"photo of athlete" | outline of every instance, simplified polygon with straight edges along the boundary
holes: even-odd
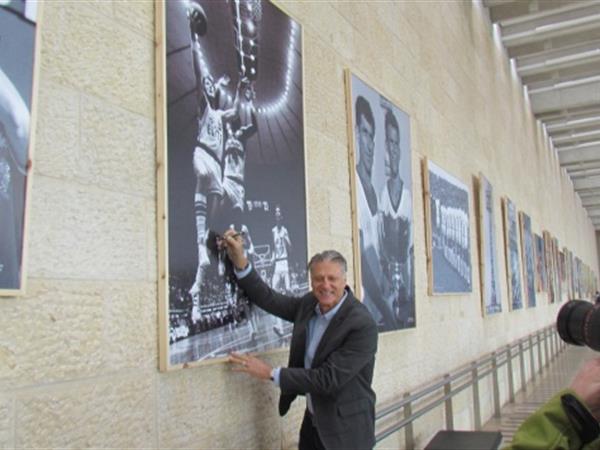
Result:
[[[0,2],[0,295],[12,296],[23,290],[24,283],[23,262],[25,231],[25,214],[26,208],[30,146],[30,133],[32,125],[31,108],[33,96],[34,61],[37,12],[37,5],[34,1]]]
[[[414,287],[414,269],[411,155],[409,116],[390,101],[355,75],[347,74],[353,108],[352,115],[353,148],[356,155],[351,162],[354,166],[354,177],[357,231],[360,255],[360,296],[382,332],[415,327],[416,323]]]
[[[174,332],[160,338],[167,355],[161,362],[162,367],[177,366],[222,357],[233,351],[262,351],[289,343],[291,327],[249,305],[244,293],[238,288],[232,266],[219,243],[227,229],[237,229],[243,236],[247,258],[267,283],[279,280],[280,289],[298,294],[308,290],[306,203],[304,163],[301,27],[270,2],[257,0],[218,2],[206,0],[190,0],[185,2],[164,2],[164,18],[166,138],[164,145],[166,173],[165,233],[169,241],[163,249],[167,272],[165,279],[165,308],[169,310],[164,328]],[[274,236],[273,229],[277,206],[281,215],[285,206],[285,230]],[[284,246],[286,260],[282,256],[280,242],[287,242]],[[282,268],[287,263],[287,275]]]

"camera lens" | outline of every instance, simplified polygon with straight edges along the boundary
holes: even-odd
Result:
[[[582,346],[585,345],[597,351],[600,351],[600,305],[595,306],[588,302],[580,300],[568,301],[560,310],[557,319],[557,329],[561,339],[570,344]]]

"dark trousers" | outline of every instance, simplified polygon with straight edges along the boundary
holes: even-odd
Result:
[[[319,436],[317,429],[313,424],[313,418],[309,411],[306,410],[300,431],[299,444],[299,450],[326,450]]]

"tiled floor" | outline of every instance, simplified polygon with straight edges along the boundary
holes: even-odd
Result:
[[[493,418],[484,425],[483,431],[501,431],[503,438],[502,445],[509,443],[518,427],[526,417],[548,400],[558,391],[568,385],[583,362],[589,359],[600,356],[600,354],[584,347],[567,346],[543,371],[541,375],[537,374],[534,382],[529,382],[526,387],[526,391],[521,391],[515,395],[515,402],[506,404],[501,410],[501,418]]]

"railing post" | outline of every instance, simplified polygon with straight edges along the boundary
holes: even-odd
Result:
[[[549,357],[548,336],[548,331],[549,330],[545,329],[543,330],[544,342],[545,364],[545,368],[549,366],[550,359]]]
[[[529,347],[530,362],[531,378],[532,381],[535,381],[535,365],[534,354],[533,339],[531,333],[528,337]]]
[[[499,384],[498,376],[497,359],[497,355],[495,351],[492,354],[492,370],[493,390],[494,412],[494,417],[500,417],[500,407]]]
[[[414,443],[413,424],[411,420],[404,428],[405,436],[405,448],[408,450],[414,450]],[[404,419],[407,420],[411,417],[412,413],[412,407],[411,402],[407,402],[404,406],[403,410],[404,414]],[[410,397],[410,393],[408,392],[403,395],[404,399]]]
[[[514,387],[514,380],[512,363],[512,359],[511,344],[508,344],[506,349],[507,355],[507,373],[508,377],[509,395],[509,402],[514,403],[515,396]]]
[[[523,339],[519,339],[519,356],[520,372],[521,384],[521,388],[525,393],[526,389],[527,391],[526,384],[525,365],[523,347]]]
[[[478,374],[477,363],[473,361],[472,366],[472,380],[473,400],[474,426],[475,430],[480,430],[481,428],[480,398],[479,397]]]
[[[451,394],[451,390],[450,375],[446,374],[443,378],[447,381],[444,385],[444,394],[446,398],[445,403],[446,428],[446,430],[454,430],[453,415],[453,407]]]
[[[539,373],[542,374],[543,370],[542,359],[542,350],[541,343],[540,332],[539,331],[536,335],[537,339],[538,360],[539,369]]]

